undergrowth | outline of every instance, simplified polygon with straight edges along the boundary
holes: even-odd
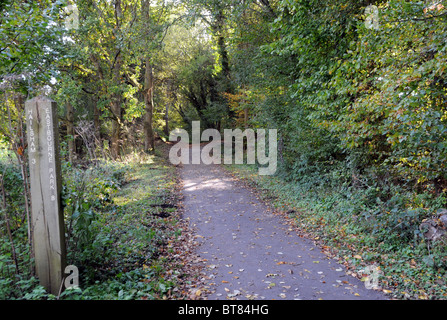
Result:
[[[75,265],[79,271],[79,286],[64,290],[57,296],[47,293],[30,271],[32,262],[26,240],[26,226],[20,226],[14,233],[15,250],[20,261],[20,272],[16,274],[7,237],[2,236],[0,240],[1,249],[0,260],[0,299],[59,299],[82,300],[139,299],[181,299],[187,292],[182,288],[186,280],[179,261],[171,258],[168,253],[175,250],[176,242],[184,241],[184,228],[179,216],[176,190],[178,186],[175,170],[166,160],[162,152],[156,152],[156,155],[140,154],[133,154],[118,162],[103,162],[87,167],[74,167],[69,163],[63,163],[63,197],[66,233],[67,255],[67,265]],[[20,178],[14,174],[15,182],[20,190]]]

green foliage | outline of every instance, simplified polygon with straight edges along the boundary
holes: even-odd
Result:
[[[219,95],[217,87],[218,83],[213,73],[214,62],[211,51],[205,50],[197,53],[182,69],[177,79],[182,85],[181,93],[185,96],[187,101],[195,112],[196,116],[202,123],[204,128],[216,127],[221,120],[226,117],[227,112],[223,97]]]
[[[52,295],[47,293],[44,287],[40,286],[38,280],[33,277],[26,279],[22,276],[18,278],[22,280],[14,280],[6,278],[0,280],[0,299],[5,300],[19,299],[32,300],[47,300],[56,298]]]
[[[394,263],[382,266],[390,275],[389,284],[396,282],[394,272],[402,272],[413,279],[419,276],[434,284],[435,270],[445,274],[444,246],[424,243],[419,224],[439,209],[447,206],[447,128],[446,95],[447,3],[442,2],[391,0],[373,2],[378,8],[378,28],[369,28],[365,22],[371,17],[365,9],[371,1],[336,0],[332,1],[211,1],[193,0],[174,2],[125,0],[116,2],[75,0],[80,13],[79,30],[64,30],[62,8],[68,4],[64,1],[25,2],[11,0],[0,2],[0,85],[2,89],[1,111],[9,117],[0,123],[0,137],[20,159],[25,151],[22,97],[39,92],[54,78],[51,95],[59,102],[61,122],[85,119],[95,123],[91,138],[103,154],[119,145],[122,139],[136,140],[144,136],[140,118],[147,114],[144,82],[147,60],[153,67],[155,108],[151,115],[154,131],[166,137],[172,127],[200,119],[204,128],[211,127],[247,126],[278,129],[280,167],[278,171],[284,182],[269,182],[269,188],[279,192],[284,201],[294,201],[310,210],[303,218],[302,226],[344,244],[365,246],[356,248],[372,259],[382,254],[391,256],[385,261],[416,261],[412,268]],[[88,289],[67,291],[63,298],[92,298],[106,292],[108,297],[133,298],[152,292],[165,293],[170,283],[149,284],[137,282],[140,287],[133,288],[130,279],[154,276],[158,272],[140,265],[157,254],[157,248],[165,242],[156,218],[136,213],[155,211],[148,203],[154,199],[143,193],[140,200],[125,201],[116,196],[123,181],[125,165],[103,164],[93,168],[64,167],[64,200],[70,258],[82,266]],[[23,206],[23,183],[20,170],[0,164],[8,200],[4,212],[10,217],[21,271],[29,269]],[[52,298],[30,283],[18,283],[14,278],[12,245],[3,233],[1,243],[2,288],[9,288],[11,297],[21,297],[26,290],[29,298]],[[74,107],[74,118],[68,121],[64,107],[67,102]],[[416,293],[422,285],[404,283]],[[433,297],[445,293],[433,285]],[[139,230],[133,223],[133,218],[141,223]],[[119,276],[117,281],[110,280],[110,275]],[[101,270],[99,280],[94,270]]]
[[[89,211],[81,213],[71,221],[79,223],[77,230],[74,228],[68,251],[69,263],[77,266],[80,271],[80,289],[72,289],[64,292],[59,298],[72,300],[109,299],[159,299],[175,286],[174,280],[164,279],[161,275],[167,271],[166,263],[160,255],[168,239],[174,239],[179,235],[175,233],[176,220],[169,218],[169,213],[159,214],[159,201],[168,201],[173,197],[171,193],[175,182],[170,168],[163,165],[164,159],[156,157],[154,162],[154,156],[141,155],[122,163],[109,163],[90,168],[82,175],[83,171],[73,172],[69,185],[74,195],[66,199],[82,199],[81,203],[86,202],[90,203],[89,209],[95,213],[95,219],[90,219]],[[76,206],[73,202],[67,201],[66,212],[72,212]],[[85,232],[89,237],[82,247],[77,246]],[[82,215],[86,215],[85,219],[78,222]],[[82,181],[85,181],[85,187],[81,188]],[[95,203],[94,198],[98,199],[99,203]]]
[[[33,1],[29,2],[17,1],[12,0],[4,2],[1,8],[0,33],[2,36],[0,40],[0,74],[3,76],[14,74],[23,74],[28,83],[34,85],[43,81],[48,82],[51,76],[56,76],[55,69],[51,62],[53,57],[58,55],[63,56],[64,52],[61,41],[63,33],[60,16],[61,16],[62,8],[66,5],[65,1]]]
[[[64,167],[64,182],[63,187],[64,211],[67,228],[67,242],[72,251],[82,253],[85,259],[94,259],[98,254],[92,255],[92,246],[99,246],[93,242],[98,232],[98,228],[94,223],[97,219],[98,214],[113,207],[113,195],[118,189],[121,182],[122,173],[121,169],[109,164],[92,167],[85,169],[74,168],[69,164]]]
[[[370,261],[381,263],[391,280],[383,282],[390,286],[400,286],[406,297],[445,297],[445,286],[439,285],[445,278],[437,278],[436,272],[443,275],[446,267],[444,243],[426,243],[419,228],[422,221],[447,205],[447,181],[445,144],[447,140],[445,99],[446,87],[445,73],[446,57],[446,4],[410,1],[375,1],[378,11],[379,29],[367,28],[366,2],[345,0],[327,1],[275,1],[272,15],[248,9],[235,20],[239,32],[234,39],[236,70],[240,80],[240,93],[245,95],[244,106],[249,108],[251,125],[277,128],[281,141],[279,179],[267,178],[260,184],[280,198],[280,203],[292,206],[292,211],[304,210],[297,213],[297,222],[302,228],[319,235],[332,245],[340,247],[340,255],[353,256],[356,250],[370,257]],[[400,280],[395,273],[405,274]],[[418,276],[428,283],[423,286]],[[257,59],[247,59],[252,54]]]
[[[405,179],[421,182],[445,179],[444,155],[445,129],[444,101],[441,97],[445,91],[443,69],[445,54],[445,25],[442,20],[430,19],[421,12],[426,8],[422,2],[403,7],[401,2],[397,1],[392,5],[381,7],[380,27],[378,31],[366,29],[360,21],[358,29],[358,39],[352,43],[345,57],[331,70],[334,75],[330,81],[333,88],[347,98],[348,103],[338,105],[333,111],[338,116],[320,123],[341,138],[342,147],[348,150],[363,150],[376,165],[383,165]],[[420,17],[424,15],[428,19],[423,21],[412,20],[416,11]]]
[[[22,199],[23,187],[23,179],[21,173],[17,167],[13,164],[6,161],[0,163],[0,173],[2,177],[5,191],[6,193],[6,206],[11,213],[17,213],[23,209]]]
[[[177,284],[176,278],[179,273],[171,260],[163,256],[168,244],[172,245],[181,234],[178,228],[178,221],[174,189],[177,184],[173,168],[166,164],[163,153],[158,156],[138,155],[128,156],[124,162],[99,162],[94,166],[86,168],[72,167],[70,163],[63,162],[63,194],[67,241],[67,263],[77,266],[79,270],[80,288],[73,288],[66,290],[58,297],[47,293],[35,278],[30,275],[30,257],[26,234],[26,224],[22,221],[22,225],[14,231],[14,243],[19,262],[19,271],[17,275],[11,252],[11,245],[7,236],[2,233],[0,237],[0,299],[52,300],[57,299],[77,300],[108,299],[161,299],[165,296],[173,296],[172,290]],[[15,170],[4,170],[6,186],[17,184],[17,189],[20,194],[20,181],[14,178]],[[13,187],[7,191],[13,196]],[[4,223],[2,216],[0,221]]]
[[[439,192],[446,183],[445,158],[446,127],[445,98],[445,7],[441,5],[434,6],[421,2],[408,3],[404,1],[377,2],[379,13],[379,30],[369,29],[365,26],[366,4],[357,1],[341,0],[329,3],[321,1],[287,1],[283,0],[271,7],[273,14],[267,15],[263,12],[249,11],[241,6],[241,13],[235,20],[237,28],[234,39],[234,60],[241,93],[246,95],[245,106],[250,109],[252,126],[275,126],[284,145],[282,150],[283,170],[297,179],[307,179],[308,174],[322,175],[338,161],[356,174],[368,172],[384,180],[380,173],[390,173],[390,178],[420,185],[434,184]],[[252,54],[256,59],[247,59]]]

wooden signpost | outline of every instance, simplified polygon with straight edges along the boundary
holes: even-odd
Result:
[[[30,184],[32,217],[33,243],[37,276],[41,284],[51,293],[57,295],[60,291],[64,275],[65,261],[66,254],[65,249],[64,222],[63,213],[61,207],[61,175],[60,168],[57,114],[57,104],[49,98],[40,96],[25,102],[30,174]]]

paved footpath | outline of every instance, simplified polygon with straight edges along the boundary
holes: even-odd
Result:
[[[196,236],[199,242],[198,251],[199,256],[206,261],[207,284],[210,289],[208,300],[241,299],[293,300],[298,299],[313,300],[320,299],[375,300],[387,298],[380,292],[366,289],[364,283],[354,277],[346,275],[344,267],[335,260],[327,257],[312,241],[301,237],[290,227],[282,217],[274,214],[246,188],[239,183],[219,165],[183,165],[182,172],[185,218],[189,218],[191,226],[195,228]]]

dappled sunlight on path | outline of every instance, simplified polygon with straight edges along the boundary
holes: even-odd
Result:
[[[185,216],[197,233],[196,237],[200,244],[197,252],[205,266],[206,282],[202,291],[208,294],[208,299],[332,299],[385,299],[383,295],[376,291],[366,289],[364,283],[345,274],[344,267],[322,253],[313,242],[300,236],[282,217],[275,214],[266,206],[218,165],[183,165],[182,172]]]

